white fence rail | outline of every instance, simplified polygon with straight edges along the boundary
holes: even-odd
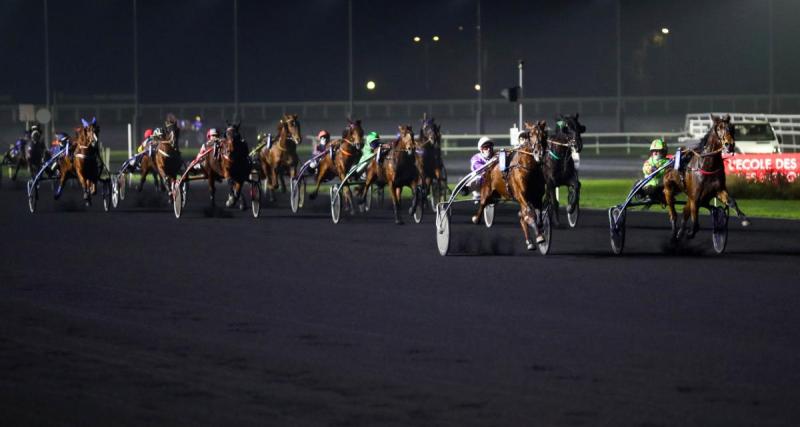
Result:
[[[626,154],[641,152],[649,147],[652,139],[661,138],[665,140],[670,147],[678,147],[677,139],[687,135],[682,132],[627,132],[623,133],[583,133],[584,154],[588,149],[599,155],[603,151],[624,149]],[[485,135],[473,134],[442,134],[442,148],[445,155],[449,153],[477,152],[476,142],[483,136],[487,136],[497,142],[497,148],[510,148],[508,134],[489,134]],[[787,135],[792,138],[785,137],[781,144],[782,150],[796,152],[800,150],[799,138],[800,132]],[[390,140],[395,133],[380,133],[385,141]],[[313,143],[317,139],[312,134],[305,137]]]

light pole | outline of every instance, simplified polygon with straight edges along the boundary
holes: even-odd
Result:
[[[768,0],[768,39],[769,43],[768,52],[769,56],[768,65],[768,70],[769,74],[768,79],[769,85],[768,89],[769,99],[769,104],[768,113],[775,113],[774,92],[774,59],[773,44],[774,40],[773,19],[773,0]]]
[[[48,10],[48,1],[44,0],[43,7],[44,5],[44,10],[43,17],[44,21],[45,67],[45,78],[46,100],[46,107],[49,112],[51,106],[51,96],[50,77],[49,54],[49,33]],[[49,129],[54,129],[54,116],[51,110],[51,127],[45,126],[45,140],[49,142]]]
[[[623,110],[622,99],[622,82],[621,57],[622,53],[621,46],[621,0],[617,0],[616,15],[616,52],[617,56],[616,73],[617,80],[616,89],[617,93],[616,94],[617,106],[616,110],[617,132],[623,132],[624,127],[622,114]]]
[[[138,65],[138,11],[137,0],[133,0],[133,72],[134,94],[134,105],[133,124],[132,124],[134,139],[137,134],[138,136],[139,108],[139,90],[138,86],[139,82]]]
[[[238,0],[234,0],[233,26],[234,30],[233,40],[234,42],[234,102],[235,106],[234,115],[234,121],[239,120],[239,112],[240,108],[239,103],[239,93],[238,68],[239,64],[238,43]]]
[[[354,108],[353,89],[353,21],[352,0],[348,0],[348,73],[349,79],[348,102],[348,109],[347,114],[348,118],[352,118]]]
[[[483,103],[482,90],[483,86],[482,79],[482,55],[481,32],[481,1],[477,0],[477,12],[476,35],[477,57],[477,82],[476,86],[477,96],[476,123],[476,133],[481,134],[483,133],[483,126],[482,111]]]

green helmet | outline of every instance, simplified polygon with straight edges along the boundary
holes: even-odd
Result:
[[[378,140],[380,139],[380,135],[377,132],[373,131],[374,132],[370,132],[366,137],[366,142],[367,144],[371,144],[373,141]]]
[[[650,151],[666,151],[667,149],[666,143],[661,139],[660,138],[658,139],[654,139],[651,143],[650,147]]]

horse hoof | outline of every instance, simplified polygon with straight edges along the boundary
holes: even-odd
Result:
[[[396,225],[402,225],[405,223],[402,220],[398,219],[396,219],[395,222]]]
[[[543,236],[539,235],[536,239],[536,243],[539,244],[545,243],[545,240]]]
[[[748,220],[743,220],[741,223],[742,227],[748,227],[750,225],[750,221]]]
[[[473,224],[478,224],[480,219],[477,215],[473,215],[475,216],[472,216],[471,220]]]
[[[531,251],[535,249],[535,245],[528,240],[526,242],[526,246],[527,250]]]

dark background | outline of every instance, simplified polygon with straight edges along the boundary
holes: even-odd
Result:
[[[692,1],[621,1],[622,35],[623,95],[763,94],[768,92],[768,1]],[[499,90],[516,83],[516,59],[527,60],[526,96],[616,96],[616,0],[587,0],[563,2],[483,1],[482,9],[485,99],[499,98]],[[359,100],[474,98],[477,69],[476,38],[476,0],[420,1],[401,2],[353,0],[355,97]],[[289,2],[239,1],[240,73],[240,101],[320,101],[348,99],[346,0],[316,0]],[[140,102],[217,102],[233,100],[233,2],[229,0],[171,1],[138,0]],[[133,91],[132,1],[49,0],[52,91],[64,99],[101,94],[130,95]],[[43,1],[5,0],[0,20],[4,34],[0,47],[6,66],[0,69],[0,96],[12,102],[41,103],[45,98],[44,70]],[[800,93],[800,82],[792,77],[800,74],[800,32],[796,23],[800,1],[773,0],[775,93]],[[425,47],[411,41],[416,34],[429,42],[429,91],[425,83]],[[664,25],[672,30],[664,41],[653,39]],[[363,85],[372,78],[379,88],[369,93]],[[428,40],[434,33],[442,38],[437,44]]]

